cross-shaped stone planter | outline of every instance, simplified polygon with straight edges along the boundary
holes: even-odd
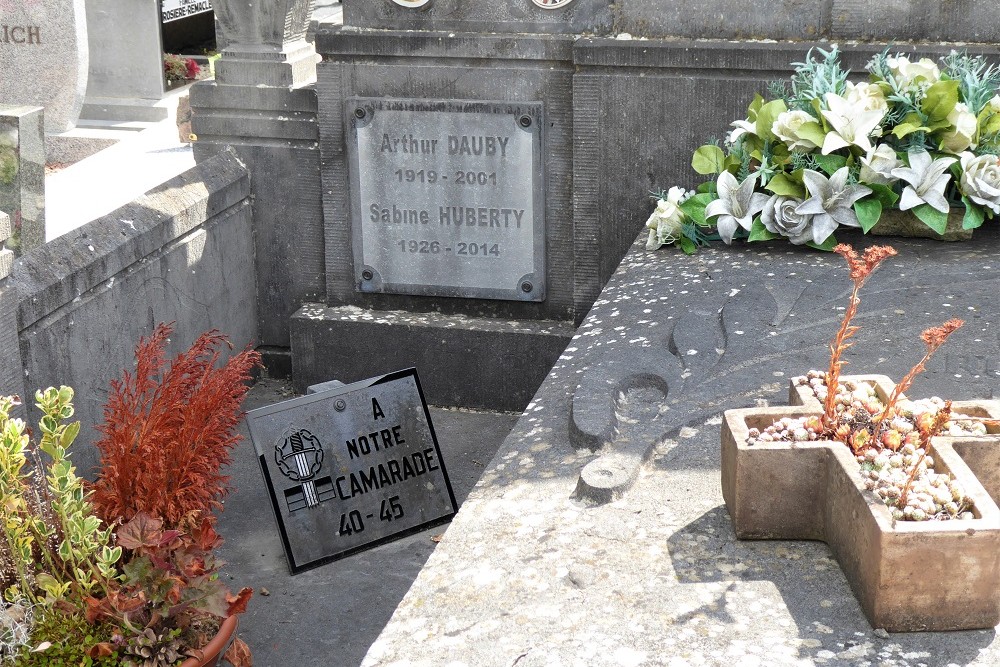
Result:
[[[839,442],[765,442],[747,446],[749,428],[765,428],[781,418],[823,414],[822,406],[808,387],[790,387],[790,406],[726,410],[722,433],[722,489],[726,504],[739,539],[812,539],[826,542],[836,557],[872,626],[890,631],[956,630],[995,627],[1000,621],[1000,511],[995,500],[1000,492],[1000,434],[991,427],[986,437],[933,437],[930,447],[937,473],[950,472],[962,485],[974,503],[974,519],[942,521],[893,521],[889,510],[872,492],[866,491],[858,463],[848,447]],[[1000,401],[955,401],[953,414],[1000,419]],[[884,402],[895,386],[887,376],[861,375],[842,378],[871,383]]]

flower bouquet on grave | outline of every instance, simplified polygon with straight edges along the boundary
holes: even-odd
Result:
[[[876,233],[901,214],[915,217],[925,235],[940,238],[950,231],[963,238],[1000,212],[1000,69],[979,57],[954,52],[942,58],[942,67],[925,57],[913,63],[907,56],[884,51],[868,61],[868,81],[850,82],[835,46],[828,51],[811,49],[804,63],[796,63],[790,82],[773,82],[768,101],[758,94],[750,105],[746,119],[735,121],[724,145],[708,144],[696,149],[691,164],[696,172],[712,178],[691,192],[678,187],[652,194],[657,206],[648,220],[648,250],[673,243],[689,254],[716,238],[730,244],[735,237],[756,241],[784,238],[793,243],[830,251],[837,243],[834,234],[841,226]]]
[[[65,387],[36,392],[41,438],[35,445],[24,422],[10,415],[17,402],[15,397],[0,397],[0,665],[51,667],[70,665],[152,667],[216,665],[222,653],[236,667],[252,666],[249,650],[235,635],[237,615],[244,610],[253,590],[245,588],[233,595],[218,576],[223,562],[215,556],[222,540],[213,527],[229,480],[219,472],[239,438],[235,431],[251,368],[260,363],[258,354],[248,349],[219,364],[218,346],[226,340],[216,332],[204,333],[190,349],[167,363],[163,353],[171,328],[162,325],[136,348],[137,370],[113,384],[98,444],[102,464],[93,486],[77,476],[67,451],[80,429],[80,422],[63,423],[74,415],[72,389]]]

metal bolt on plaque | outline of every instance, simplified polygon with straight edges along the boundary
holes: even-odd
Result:
[[[400,6],[408,8],[421,8],[426,6],[430,4],[431,0],[392,0],[393,3]]]

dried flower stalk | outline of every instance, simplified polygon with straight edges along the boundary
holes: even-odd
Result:
[[[927,348],[923,357],[896,385],[883,410],[873,421],[876,428],[893,412],[895,405],[900,397],[912,384],[917,375],[926,369],[926,364],[932,356],[944,343],[950,335],[964,324],[962,319],[953,318],[939,326],[930,328],[921,333],[921,337]]]
[[[833,250],[847,261],[853,286],[850,301],[839,329],[830,347],[831,353],[830,363],[826,376],[827,396],[824,403],[824,425],[829,432],[836,428],[836,392],[842,367],[846,362],[841,360],[842,353],[853,344],[847,341],[860,329],[850,324],[860,304],[859,292],[866,281],[882,261],[897,254],[894,248],[887,246],[872,246],[866,249],[862,258],[849,244],[839,244]]]

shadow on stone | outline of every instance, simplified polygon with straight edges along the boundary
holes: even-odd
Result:
[[[996,638],[995,630],[905,633],[888,633],[874,629],[868,632],[856,631],[868,625],[864,615],[834,557],[824,543],[813,541],[742,541],[736,539],[732,523],[724,506],[718,506],[678,529],[668,540],[667,548],[681,591],[685,584],[699,584],[698,589],[710,588],[711,597],[705,595],[670,619],[674,623],[689,622],[698,617],[705,625],[720,624],[729,629],[796,625],[799,643],[797,659],[855,661],[867,659],[884,661],[919,655],[921,663],[929,665],[969,664]],[[784,605],[775,606],[760,587],[776,588]]]

